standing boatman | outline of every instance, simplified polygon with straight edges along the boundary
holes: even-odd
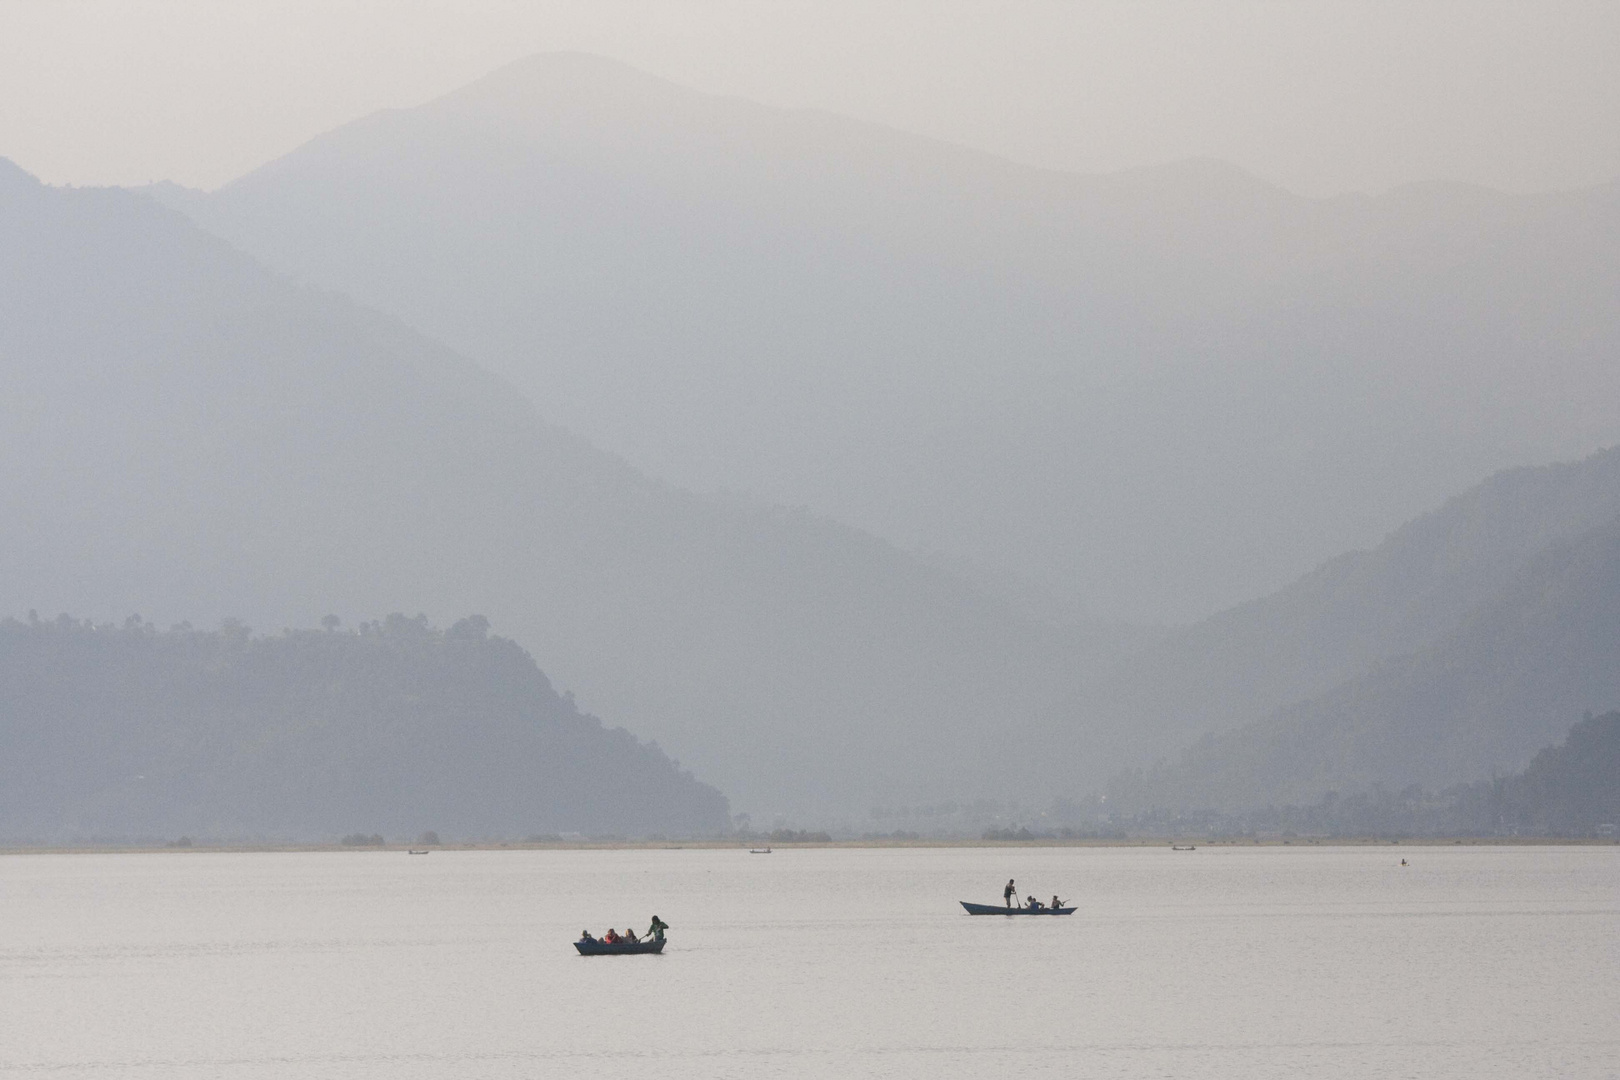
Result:
[[[660,941],[664,940],[664,932],[670,927],[657,916],[653,915],[651,923],[646,935],[653,940]]]
[[[1004,900],[1006,907],[1010,909],[1014,906],[1013,901],[1017,894],[1017,890],[1013,879],[1010,879],[1004,889]]]

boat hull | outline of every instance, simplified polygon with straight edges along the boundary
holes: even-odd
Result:
[[[576,941],[574,945],[581,955],[610,955],[648,953],[661,953],[665,943],[662,939],[632,943],[626,942],[613,943]]]
[[[1075,907],[1047,908],[1032,909],[1028,907],[1008,907],[997,905],[976,904],[964,901],[958,901],[969,915],[1001,915],[1005,916],[1022,915],[1068,915],[1074,912]]]

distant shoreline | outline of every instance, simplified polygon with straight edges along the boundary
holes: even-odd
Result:
[[[773,853],[817,849],[1037,848],[1160,848],[1345,847],[1402,847],[1425,848],[1465,846],[1513,847],[1618,846],[1620,837],[1449,837],[1445,838],[1297,837],[1283,838],[1184,839],[1175,841],[1156,839],[1041,839],[1002,841],[970,840],[857,840],[770,844]],[[32,845],[0,845],[0,855],[280,853],[359,853],[404,855],[425,849],[404,844],[352,845],[317,843],[194,843],[188,846],[138,844]],[[723,850],[750,851],[747,842],[696,840],[692,841],[586,841],[443,844],[426,848],[428,853],[467,851]]]

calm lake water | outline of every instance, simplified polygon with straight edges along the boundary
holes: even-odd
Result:
[[[1401,848],[780,850],[769,856],[702,850],[383,853],[24,855],[0,857],[0,1075],[269,1078],[751,1077],[1233,1077],[1620,1077],[1620,848]],[[673,926],[665,956],[580,958],[569,945],[581,929],[644,928],[654,912]],[[1047,898],[1056,890],[1080,906],[1070,918],[967,918],[956,900],[996,902],[1007,877]]]

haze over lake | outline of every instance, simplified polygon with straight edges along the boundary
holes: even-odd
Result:
[[[1358,1078],[1613,1077],[1620,1057],[1620,863],[1613,848],[1381,846],[1353,848],[792,849],[758,857],[741,850],[465,851],[348,853],[11,856],[0,859],[1,1075],[264,1078],[613,1077],[1043,1077]],[[1079,909],[1068,919],[968,918],[955,900],[995,901],[1007,876],[1044,896],[1058,890]],[[583,958],[569,946],[581,929],[644,928],[654,913],[672,926],[664,955]]]

